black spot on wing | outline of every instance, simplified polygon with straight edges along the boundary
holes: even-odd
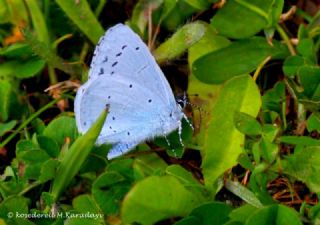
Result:
[[[119,63],[117,61],[113,63],[112,66],[113,67],[117,65]]]
[[[139,50],[139,47],[134,48],[137,50]]]
[[[128,45],[123,45],[122,48],[123,51],[127,46]]]
[[[103,75],[104,73],[104,69],[102,68],[100,68],[100,71],[98,75]]]
[[[120,53],[116,54],[116,58],[117,57],[121,56],[122,52],[118,52]]]

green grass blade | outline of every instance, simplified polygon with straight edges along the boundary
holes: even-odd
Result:
[[[24,2],[27,4],[32,20],[33,25],[36,32],[39,40],[49,45],[50,41],[46,23],[43,15],[36,0],[29,0]]]
[[[57,0],[56,2],[61,8],[68,16],[80,29],[94,44],[97,44],[99,39],[103,34],[104,30],[97,20],[94,14],[91,10],[87,1],[85,0],[78,1],[70,0]]]
[[[108,112],[105,109],[100,115],[96,122],[92,126],[87,133],[77,139],[71,147],[67,152],[65,152],[60,165],[58,169],[56,174],[56,178],[54,179],[52,188],[51,193],[55,201],[59,197],[60,193],[65,189],[72,179],[79,171],[83,163],[86,159],[95,143],[96,140],[102,128],[106,118]]]

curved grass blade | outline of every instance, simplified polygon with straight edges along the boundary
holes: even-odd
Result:
[[[78,172],[91,151],[102,128],[109,110],[103,110],[99,117],[96,121],[91,127],[86,134],[78,138],[67,152],[65,152],[60,165],[57,170],[56,177],[53,182],[51,193],[55,202],[64,189],[65,189],[72,179]]]

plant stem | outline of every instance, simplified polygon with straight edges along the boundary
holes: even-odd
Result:
[[[2,148],[7,144],[22,130],[31,122],[36,118],[43,112],[47,110],[49,108],[56,104],[57,102],[61,100],[60,98],[58,99],[56,99],[50,102],[46,105],[33,114],[28,118],[10,135],[1,143],[0,144],[0,148]]]
[[[291,54],[292,55],[296,55],[296,51],[291,42],[288,36],[281,26],[278,23],[276,26],[276,30],[277,30],[279,34],[286,44]]]
[[[264,66],[271,58],[271,56],[269,56],[263,60],[259,65],[256,70],[253,76],[253,80],[256,81],[261,71]]]

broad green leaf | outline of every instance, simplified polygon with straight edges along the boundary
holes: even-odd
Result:
[[[319,115],[315,113],[314,113],[308,118],[307,123],[307,128],[309,132],[311,132],[315,130],[320,133],[320,115]]]
[[[299,71],[298,73],[301,84],[304,90],[303,93],[306,96],[311,99],[313,99],[314,96],[317,89],[319,88],[320,84],[320,67],[314,66],[302,66]]]
[[[206,28],[206,32],[205,33],[200,40],[189,48],[188,53],[188,62],[191,69],[192,65],[195,60],[202,56],[206,54],[217,50],[221,48],[223,48],[227,46],[231,43],[228,39],[222,36],[217,35],[216,33],[210,25],[203,22],[203,24]]]
[[[78,172],[81,174],[87,173],[90,172],[94,172],[99,171],[105,168],[107,162],[106,155],[106,154],[102,157],[99,155],[97,155],[93,153],[89,155],[87,159],[82,166],[80,171]]]
[[[103,110],[100,115],[95,122],[87,132],[82,136],[77,139],[68,150],[62,157],[61,162],[57,170],[56,176],[53,182],[51,193],[54,197],[56,201],[62,191],[66,188],[71,181],[73,177],[77,174],[84,162],[88,156],[96,141],[96,140],[100,133],[106,118],[107,114],[107,110]],[[60,122],[64,120],[66,122],[72,118],[64,117],[60,117]],[[55,127],[53,126],[50,128],[52,129]],[[73,122],[74,124],[74,120],[70,120]],[[50,127],[48,125],[47,129]]]
[[[44,131],[46,126],[45,125],[45,124],[41,119],[37,117],[38,118],[34,118],[36,119],[32,120],[31,124],[31,128],[32,126],[34,131],[37,135],[42,135],[43,131]]]
[[[22,216],[22,214],[24,214],[28,213],[28,201],[25,197],[14,196],[12,197],[7,198],[1,202],[0,207],[0,218],[2,218],[7,222],[4,224],[13,224],[30,225],[35,224],[23,218],[19,218],[18,214],[19,215]]]
[[[297,46],[297,50],[299,54],[300,54],[304,57],[310,62],[316,64],[317,59],[315,53],[315,47],[313,42],[312,39],[301,39],[303,40],[299,40],[299,42]]]
[[[316,146],[320,145],[320,140],[311,138],[312,137],[302,136],[281,136],[279,139],[280,142],[293,145],[311,146]]]
[[[285,88],[285,84],[282,82],[277,82],[273,88],[265,92],[265,93],[262,97],[262,107],[263,111],[273,111],[278,113],[281,114],[282,110],[282,103],[286,101]]]
[[[221,88],[220,86],[214,85],[209,85],[205,83],[201,82],[192,74],[189,78],[188,90],[189,98],[193,106],[193,118],[195,129],[194,134],[197,134],[194,139],[197,145],[202,145],[204,138],[205,131],[201,131],[206,127],[207,118],[212,106],[215,102]],[[192,65],[195,60],[208,53],[225,47],[231,44],[229,40],[221,36],[217,36],[210,26],[204,23],[206,27],[206,32],[202,38],[196,43],[189,48],[188,56],[188,60],[190,68],[192,68]]]
[[[194,216],[188,216],[184,218],[174,224],[175,225],[190,225],[201,224],[201,220],[198,218]]]
[[[238,131],[234,125],[234,114],[237,112],[243,112],[254,117],[256,117],[260,109],[261,103],[261,97],[257,86],[250,76],[245,75],[243,76],[235,77],[227,82],[224,86],[216,103],[212,109],[211,116],[205,135],[206,137],[205,143],[201,150],[201,154],[203,158],[202,165],[203,173],[206,186],[211,188],[216,179],[228,169],[236,165],[238,158],[242,151],[242,147],[244,144],[244,135]]]
[[[93,184],[92,189],[92,193],[93,197],[103,212],[107,215],[118,214],[119,212],[121,200],[122,200],[129,190],[131,186],[131,180],[127,178],[117,171],[107,171],[102,174],[97,178]]]
[[[173,34],[173,36],[159,46],[153,53],[154,56],[158,63],[161,63],[167,60],[171,60],[179,56],[195,43],[201,39],[201,38],[205,33],[206,29],[205,25],[199,22],[193,22],[195,23],[190,23],[182,27]]]
[[[10,61],[4,62],[0,64],[0,71],[1,77],[7,78],[14,75],[15,73],[15,68],[19,63],[17,61],[11,60]],[[0,81],[3,82],[5,81]]]
[[[196,208],[191,212],[189,216],[175,224],[176,225],[189,225],[193,224],[210,225],[223,225],[229,220],[228,216],[231,211],[231,207],[223,203],[219,202],[210,202],[202,205]],[[192,221],[196,222],[198,223],[189,223]]]
[[[51,156],[50,157],[54,158],[58,157],[60,150],[58,145],[56,141],[46,136],[39,135],[38,137],[37,135],[37,141],[39,145],[39,147],[45,151],[46,151],[47,154]]]
[[[261,155],[265,160],[271,164],[276,158],[279,152],[279,148],[277,144],[271,142],[264,137],[263,136],[260,142]]]
[[[194,216],[198,218],[202,221],[202,225],[208,225],[215,224],[217,225],[222,224],[228,220],[228,215],[231,211],[231,207],[223,203],[219,202],[215,202],[211,203],[206,203],[194,209],[189,215]]]
[[[202,199],[202,201],[209,200],[209,191],[207,191],[203,185],[197,180],[194,177],[191,173],[179,165],[171,165],[167,167],[166,172],[168,174],[178,179],[186,188],[187,189],[196,195],[197,195],[199,200]],[[205,197],[208,196],[208,198]]]
[[[240,112],[236,112],[234,118],[235,127],[242,133],[248,135],[260,135],[262,132],[262,128],[259,122],[253,117],[245,113]]]
[[[318,146],[312,146],[306,147],[300,151],[296,151],[291,155],[287,157],[283,162],[283,172],[305,183],[313,192],[320,193],[320,179],[319,175],[320,171],[320,148],[318,143]]]
[[[29,57],[33,54],[32,53],[31,49],[29,45],[24,43],[17,43],[10,45],[6,47],[0,48],[0,55],[5,57],[8,58],[22,58]]]
[[[151,175],[162,174],[166,170],[167,164],[164,160],[157,155],[155,154],[145,154],[147,155],[142,155],[138,157],[135,157],[135,159],[133,165],[133,166],[135,177],[138,181],[139,180]]]
[[[66,14],[80,29],[92,42],[92,43],[97,44],[99,40],[99,38],[103,35],[104,31],[97,19],[91,10],[87,0],[76,1],[70,0],[57,0],[56,3],[63,9]]]
[[[44,131],[42,135],[47,136],[54,140],[61,146],[66,143],[68,137],[70,139],[70,143],[73,143],[77,135],[77,128],[75,123],[75,119],[70,117],[65,116],[61,116],[51,121]]]
[[[305,59],[303,57],[299,56],[295,55],[297,56],[291,56],[287,57],[283,65],[283,72],[289,77],[294,77],[298,72],[301,67],[302,66],[306,64]]]
[[[10,197],[2,201],[0,205],[0,217],[5,218],[7,218],[7,214],[10,212],[27,213],[28,211],[27,199],[23,197],[13,196],[14,197]]]
[[[85,213],[89,212],[92,213],[97,214],[101,214],[101,211],[97,205],[97,204],[91,196],[87,194],[82,194],[84,195],[77,196],[77,197],[73,199],[72,204],[74,208],[75,209],[80,212]]]
[[[256,1],[246,0],[235,0],[233,1],[227,1],[225,5],[215,14],[211,21],[212,26],[217,30],[219,34],[231,38],[237,39],[250,37],[262,30],[263,28],[267,27],[270,22],[271,18],[269,14],[271,12],[272,2],[274,1],[254,0]]]
[[[36,163],[43,162],[49,159],[50,157],[45,151],[38,149],[34,149],[36,150],[30,150],[21,152],[17,157],[18,158],[28,163],[28,164],[32,164]]]
[[[23,152],[26,151],[33,150],[38,148],[39,147],[30,140],[19,140],[16,145],[16,155],[18,155]]]
[[[166,173],[169,175],[176,177],[180,182],[186,186],[193,186],[200,185],[200,183],[195,179],[191,173],[179,165],[171,165],[166,168]]]
[[[41,169],[39,179],[39,181],[43,183],[54,178],[56,173],[56,170],[59,164],[59,162],[58,161],[53,159],[49,159],[41,165]]]
[[[14,72],[14,76],[15,76],[18,78],[28,78],[36,75],[43,69],[45,65],[45,61],[41,59],[37,58],[33,58],[23,62],[17,62]]]
[[[302,225],[302,224],[296,211],[293,210],[293,209],[283,205],[278,204],[280,205],[271,205],[255,211],[253,215],[249,217],[247,221],[246,220],[246,225],[289,225],[287,224],[294,225]]]
[[[193,193],[189,191],[174,177],[166,175],[161,177],[155,176],[151,176],[139,182],[129,191],[124,200],[122,206],[122,221],[126,224],[135,222],[147,225],[155,224],[155,222],[172,217],[185,216],[190,213],[192,209],[198,206],[201,202]]]
[[[206,0],[184,0],[186,3],[190,5],[194,8],[198,10],[204,10],[210,7],[210,3]]]
[[[2,136],[6,133],[13,129],[17,123],[17,121],[15,120],[11,120],[13,121],[10,121],[6,123],[0,123],[0,136]]]
[[[268,57],[277,58],[281,58],[288,53],[281,46],[280,44],[274,41],[272,46],[267,43],[265,39],[256,37],[255,38],[247,39],[235,42],[231,44],[224,48],[214,51],[199,58],[193,63],[192,67],[192,71],[195,76],[201,81],[207,83],[212,83],[219,84],[233,77],[238,75],[242,75],[254,71],[258,66],[258,65]]]
[[[3,63],[0,67],[1,75],[6,77],[13,76],[17,77],[18,78],[28,78],[36,75],[44,68],[45,62],[44,60],[37,58],[34,58],[36,57],[25,60],[26,61],[13,60]]]
[[[229,216],[232,220],[242,222],[240,223],[245,224],[246,220],[257,210],[259,209],[249,204],[245,204],[235,209],[230,212]]]

